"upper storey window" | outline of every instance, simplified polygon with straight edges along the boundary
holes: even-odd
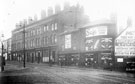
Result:
[[[56,22],[55,25],[55,30],[57,30],[58,26]]]
[[[54,29],[54,24],[52,24],[52,32]]]
[[[44,28],[44,32],[49,30],[49,29],[48,25],[45,25]]]

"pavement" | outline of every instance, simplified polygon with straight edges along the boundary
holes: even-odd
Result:
[[[21,66],[17,64],[18,65],[12,64],[6,64],[5,69],[3,72],[0,72],[0,84],[59,84],[57,83],[48,76],[43,75],[39,72],[33,68],[29,67],[31,68],[28,67],[24,68]]]
[[[134,76],[133,74],[121,72],[111,71],[103,70],[99,69],[87,68],[83,67],[83,68],[72,66],[62,66],[55,65],[49,66],[48,64],[40,63],[41,64],[35,63],[26,63],[26,67],[24,68],[23,69],[23,64],[22,62],[18,62],[10,61],[9,63],[8,61],[5,67],[5,71],[1,73],[0,71],[0,81],[3,81],[2,83],[0,82],[0,84],[133,84],[135,83]],[[10,82],[7,82],[8,81]]]

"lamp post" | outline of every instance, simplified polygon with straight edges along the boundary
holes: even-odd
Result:
[[[2,46],[1,50],[2,48],[1,52],[2,50],[1,55],[1,71],[4,71],[4,62],[3,51],[4,47],[3,43],[3,39],[1,39],[1,46]],[[4,36],[4,35],[3,33],[1,38],[5,37]]]
[[[23,29],[23,39],[24,43],[23,52],[24,56],[23,65],[24,69],[26,65],[25,60],[25,24],[24,22]]]

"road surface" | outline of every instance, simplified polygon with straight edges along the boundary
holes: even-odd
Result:
[[[84,68],[68,67],[64,66],[65,67],[55,66],[50,66],[52,67],[45,65],[47,64],[37,64],[27,63],[26,68],[22,68],[22,63],[10,62],[10,64],[7,64],[5,68],[6,69],[5,72],[1,73],[0,72],[0,77],[1,77],[0,81],[4,81],[0,84],[16,84],[14,83],[19,84],[135,84],[135,82],[134,77],[133,77],[129,74],[117,72],[111,71],[100,70],[96,69]]]

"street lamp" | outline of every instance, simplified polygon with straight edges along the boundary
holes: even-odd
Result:
[[[24,34],[23,39],[24,43],[23,52],[24,56],[23,65],[24,69],[26,65],[25,60],[25,24],[24,22],[23,29],[23,36]]]
[[[1,52],[1,71],[4,71],[4,60],[3,53],[4,47],[3,42],[4,34],[2,34],[1,39],[1,47],[2,45]]]

